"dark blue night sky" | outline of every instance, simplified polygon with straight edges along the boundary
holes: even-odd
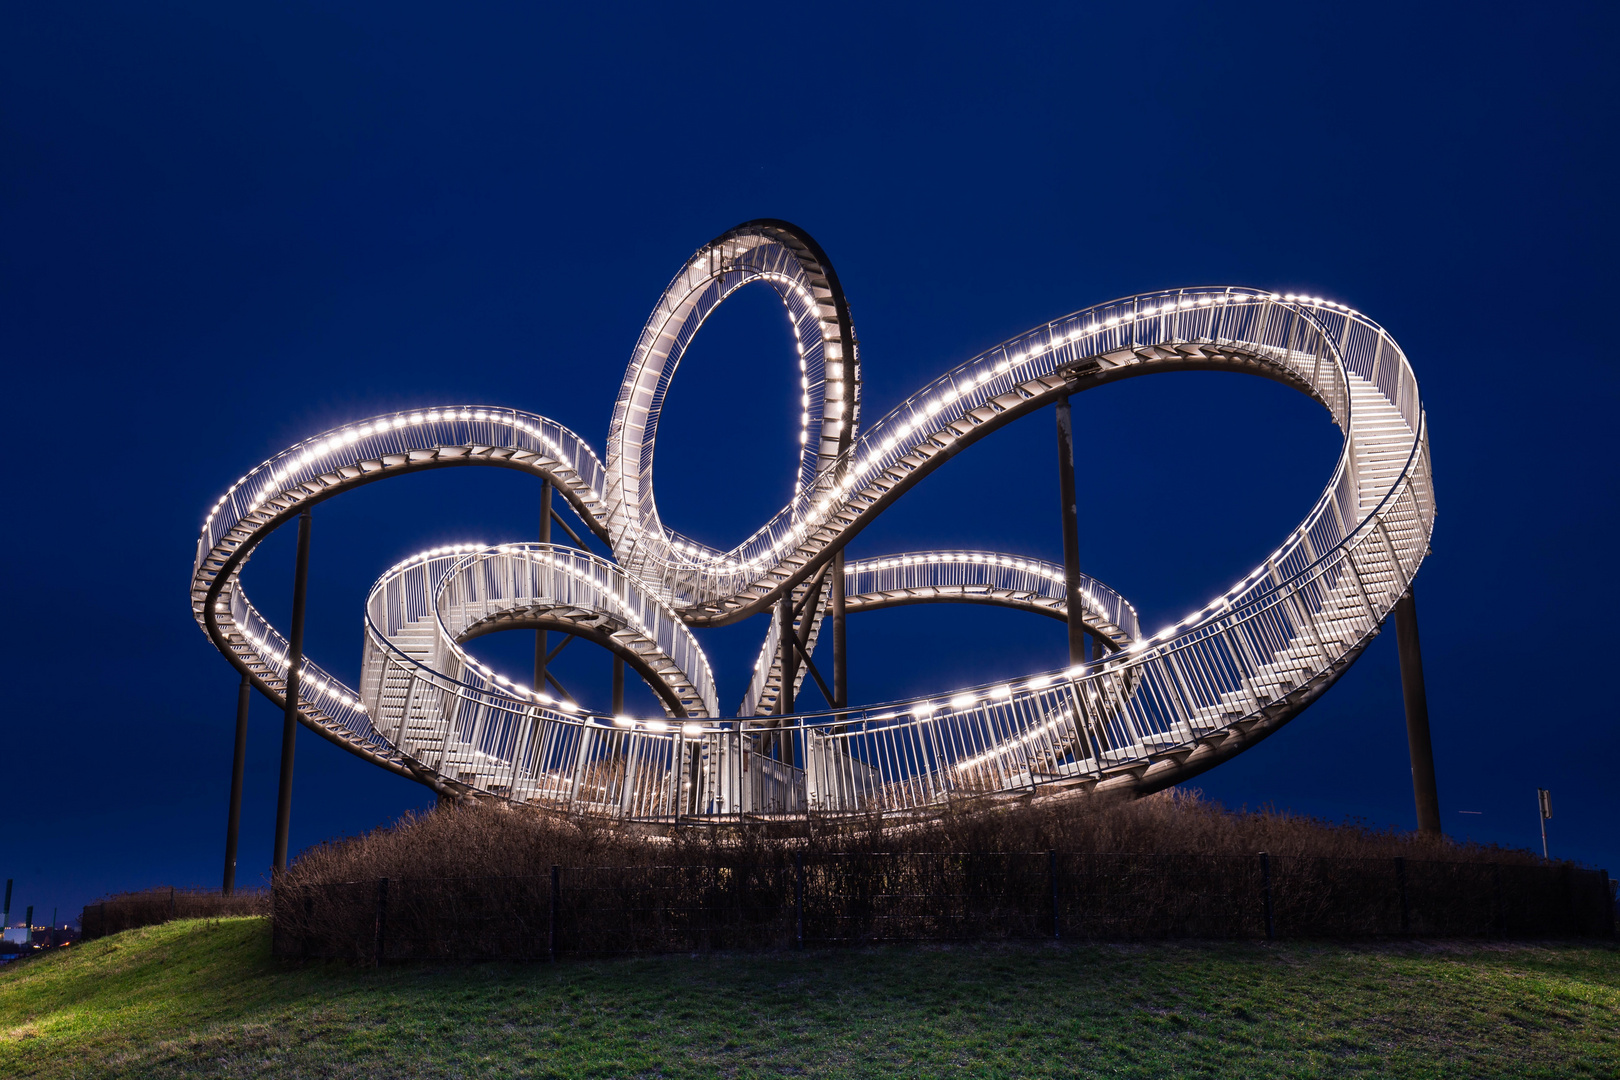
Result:
[[[303,437],[390,409],[467,402],[515,406],[557,418],[602,448],[614,396],[647,310],[684,258],[727,227],[758,217],[787,218],[812,232],[836,264],[861,334],[866,418],[986,347],[1045,320],[1122,294],[1187,284],[1242,284],[1344,300],[1385,324],[1412,358],[1429,414],[1440,519],[1418,586],[1444,825],[1456,836],[1538,846],[1534,788],[1553,790],[1553,852],[1618,871],[1614,680],[1615,380],[1617,19],[1612,5],[1252,4],[1007,7],[622,6],[582,15],[580,6],[155,5],[11,4],[0,18],[0,328],[6,376],[4,800],[0,876],[17,878],[18,901],[69,912],[108,889],[219,881],[237,676],[194,625],[186,595],[196,534],[206,509],[242,472]],[[1149,629],[1188,613],[1247,571],[1300,520],[1329,476],[1341,443],[1324,410],[1279,385],[1227,373],[1130,380],[1076,398],[1083,566],[1136,602]],[[786,501],[797,449],[797,373],[782,305],[760,285],[721,308],[676,376],[659,434],[658,503],[674,528],[729,547]],[[314,523],[308,653],[343,677],[357,678],[363,598],[374,577],[403,556],[436,543],[532,539],[539,483],[505,470],[448,470],[373,485],[320,507]],[[1410,828],[1414,823],[1394,634],[1386,632],[1327,697],[1269,741],[1196,781],[1213,798]],[[1050,409],[957,457],[858,539],[852,556],[961,544],[1061,560]],[[926,606],[851,618],[851,697],[871,702],[1055,667],[1066,655],[1060,622],[982,608]],[[301,733],[292,848],[366,829],[430,802],[432,794]],[[252,721],[240,880],[255,882],[270,862],[280,714],[259,700]],[[760,618],[700,634],[726,703],[738,700],[765,624]],[[286,626],[293,538],[282,529],[244,575],[255,601]],[[607,657],[579,644],[558,663],[576,694],[606,699]],[[474,648],[520,672],[529,643],[505,634]]]

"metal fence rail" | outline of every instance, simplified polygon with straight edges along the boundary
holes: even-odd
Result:
[[[535,959],[701,950],[847,946],[877,943],[1055,939],[1067,941],[1388,937],[1613,938],[1615,899],[1607,873],[1568,866],[1302,857],[1026,852],[787,855],[771,863],[563,868],[535,876],[456,879],[399,879],[307,885],[278,884],[274,891],[274,949],[278,956],[342,958],[361,962],[413,959]]]

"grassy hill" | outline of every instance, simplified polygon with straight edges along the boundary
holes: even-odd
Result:
[[[775,1076],[1445,1077],[1620,1076],[1620,953],[1613,946],[1228,944],[1097,947],[989,946],[658,958],[539,965],[413,966],[367,970],[332,965],[290,966],[271,960],[266,923],[248,918],[178,922],[129,932],[0,969],[0,1075],[7,1077],[324,1077]]]

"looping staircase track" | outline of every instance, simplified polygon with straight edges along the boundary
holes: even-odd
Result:
[[[959,795],[1008,796],[1083,787],[1149,793],[1192,776],[1274,732],[1328,689],[1374,637],[1427,554],[1435,510],[1423,413],[1411,368],[1391,337],[1365,316],[1327,301],[1229,287],[1166,291],[1117,300],[1047,323],[955,367],[860,432],[858,349],[847,305],[827,257],[803,232],[783,222],[751,222],[702,247],[670,284],[638,341],[610,427],[605,464],[580,437],[550,419],[517,410],[464,405],[391,414],[324,433],[266,461],[236,482],[210,511],[198,542],[191,592],[194,614],[217,647],[272,700],[285,693],[288,643],[247,600],[239,575],[256,544],[307,506],[372,481],[432,468],[482,465],[518,469],[550,480],[615,558],[532,544],[434,550],[395,566],[371,590],[360,691],[304,660],[299,715],[306,726],[374,763],[452,793],[491,796],[589,814],[666,822],[822,812],[918,813]],[[927,698],[768,721],[799,744],[797,768],[759,754],[757,715],[772,711],[781,689],[779,598],[791,596],[795,626],[812,649],[828,607],[828,560],[914,484],[976,440],[1067,395],[1141,374],[1214,369],[1252,373],[1296,388],[1324,405],[1346,439],[1332,478],[1301,524],[1252,572],[1184,621],[1146,637],[1128,603],[1101,583],[1083,578],[1084,621],[1116,650],[1092,664]],[[802,449],[793,501],[739,546],[722,552],[691,541],[662,524],[652,490],[657,415],[680,358],[704,320],[729,295],[751,281],[769,284],[786,305],[800,352]],[[1065,618],[1062,567],[996,552],[922,552],[849,562],[844,575],[848,611],[925,602],[985,602]],[[462,646],[478,634],[514,627],[563,629],[617,652],[662,696],[666,719],[607,718],[483,668]],[[689,627],[726,625],[767,609],[774,613],[739,720],[719,720],[712,673]]]

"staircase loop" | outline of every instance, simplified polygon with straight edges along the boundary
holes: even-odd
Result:
[[[842,813],[926,814],[954,799],[1093,789],[1145,794],[1191,777],[1264,738],[1316,700],[1354,662],[1407,589],[1429,549],[1435,514],[1426,429],[1415,376],[1394,339],[1364,315],[1330,301],[1229,286],[1170,290],[1119,299],[1048,322],[958,365],[861,430],[858,345],[843,292],[826,254],[801,230],[781,221],[743,224],[699,249],[666,288],[636,344],[610,425],[605,459],[556,421],[508,407],[452,406],[392,413],[325,432],[270,459],[237,480],[209,511],[198,540],[191,590],[194,614],[215,645],[267,695],[279,701],[286,684],[288,642],[248,601],[239,575],[256,544],[307,506],[376,480],[432,468],[481,465],[517,469],[550,480],[613,557],[544,544],[456,545],[415,555],[384,572],[369,594],[359,690],[306,658],[299,683],[304,725],[376,764],[455,794],[501,798],[575,813],[665,823]],[[882,511],[958,451],[1061,397],[1125,378],[1189,370],[1232,370],[1277,380],[1319,401],[1345,437],[1329,483],[1301,522],[1252,572],[1176,624],[1146,635],[1131,605],[1106,585],[1082,576],[1082,619],[1113,651],[1094,663],[892,703],[766,720],[783,690],[781,596],[810,655],[830,605],[828,561]],[[664,525],[651,486],[657,424],[669,382],[702,322],[735,290],[757,282],[777,291],[795,333],[802,397],[794,498],[741,544],[721,552]],[[1068,605],[1061,566],[1004,552],[926,551],[846,560],[844,587],[848,612],[919,603],[989,603],[1065,619]],[[477,635],[514,628],[563,630],[614,651],[660,695],[663,718],[615,717],[492,671],[465,650]],[[728,624],[769,609],[771,621],[738,718],[722,719],[714,675],[690,628]]]

